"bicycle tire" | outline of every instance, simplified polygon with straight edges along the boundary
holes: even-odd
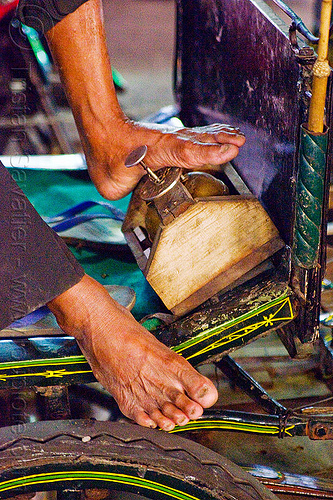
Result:
[[[174,499],[181,500],[277,500],[276,496],[248,473],[224,457],[192,441],[174,436],[158,430],[143,428],[134,424],[115,422],[103,422],[87,420],[71,420],[67,421],[45,421],[0,429],[0,498],[7,498],[39,491],[54,491],[102,489],[124,491],[159,500]]]

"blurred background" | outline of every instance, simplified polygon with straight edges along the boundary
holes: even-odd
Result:
[[[136,118],[143,118],[155,112],[161,107],[173,103],[172,83],[173,75],[173,62],[175,31],[175,18],[176,2],[172,0],[103,0],[105,21],[110,57],[113,65],[123,75],[127,82],[127,91],[118,97],[125,112]],[[309,29],[317,31],[316,10],[320,4],[315,0],[286,0],[285,3],[289,6],[301,17]],[[272,1],[267,2],[289,25],[289,20]]]

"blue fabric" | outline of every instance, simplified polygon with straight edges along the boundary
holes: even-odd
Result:
[[[43,318],[48,314],[50,314],[50,311],[47,306],[42,306],[42,307],[34,311],[22,318],[12,323],[9,327],[10,328],[23,328],[34,324],[38,321]]]
[[[19,170],[15,173],[17,178],[22,179],[20,185],[31,202],[42,217],[54,217],[54,213],[59,214],[67,211],[69,206],[80,204],[84,200],[90,200],[97,203],[90,208],[90,212],[100,212],[101,203],[108,203],[98,192],[86,174],[79,173]],[[136,294],[136,303],[131,313],[139,320],[148,314],[166,311],[165,306],[151,287],[138,267],[134,259],[130,260],[116,253],[110,244],[110,251],[98,252],[83,248],[70,246],[71,251],[82,266],[86,273],[104,285],[120,285],[132,287]],[[112,202],[112,206],[125,214],[130,199],[130,195],[122,199]]]
[[[69,219],[85,211],[90,208],[98,206],[105,207],[110,213],[109,218],[111,214],[115,220],[124,220],[125,216],[124,212],[113,205],[109,202],[105,201],[99,201],[87,200],[79,203],[61,212],[54,216],[43,217],[44,221],[48,223],[54,223]]]

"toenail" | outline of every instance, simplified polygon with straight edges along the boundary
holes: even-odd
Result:
[[[187,423],[188,419],[184,416],[184,417],[179,418],[177,424],[180,425],[185,425],[183,424]]]
[[[170,431],[174,429],[175,425],[171,423],[169,424],[165,424],[167,425],[163,426],[163,430],[168,431]]]
[[[189,411],[189,416],[192,417],[196,418],[197,416],[197,410],[194,408]]]
[[[199,393],[198,396],[201,400],[203,398],[207,395],[208,391],[208,387],[203,387]]]

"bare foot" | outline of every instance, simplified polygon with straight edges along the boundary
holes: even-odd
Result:
[[[92,180],[99,191],[105,198],[114,200],[121,198],[129,193],[135,186],[145,172],[141,166],[126,168],[124,163],[129,153],[139,146],[148,145],[148,151],[144,162],[154,170],[167,166],[175,166],[190,169],[204,169],[206,165],[218,165],[228,162],[237,156],[239,149],[245,142],[245,137],[239,130],[225,124],[215,124],[203,127],[174,129],[150,128],[142,124],[133,122],[125,117],[118,117],[116,125],[113,120],[109,127],[105,122],[99,130],[96,123],[96,130],[88,137],[84,134],[80,135],[84,146],[89,172]]]
[[[212,406],[217,401],[217,390],[211,381],[197,372],[186,360],[156,340],[154,336],[139,324],[128,311],[112,299],[102,285],[86,275],[79,283],[50,302],[48,306],[55,315],[60,327],[68,334],[76,337],[82,351],[88,360],[97,379],[115,398],[123,414],[145,427],[159,427],[165,430],[172,430],[175,425],[185,425],[189,420],[198,418],[205,408]]]
[[[130,120],[121,109],[113,84],[112,71],[108,55],[105,31],[101,14],[101,3],[97,0],[89,0],[63,19],[47,32],[46,36],[54,58],[59,70],[81,139],[90,175],[99,192],[107,199],[118,199],[132,191],[144,172],[141,166],[126,169],[124,163],[130,152],[142,145],[147,145],[148,153],[145,160],[148,166],[154,169],[170,166],[182,167],[194,170],[207,164],[220,165],[234,158],[245,141],[239,130],[227,125],[215,124],[204,127],[172,129],[164,132]],[[89,58],[86,54],[89,46]]]

